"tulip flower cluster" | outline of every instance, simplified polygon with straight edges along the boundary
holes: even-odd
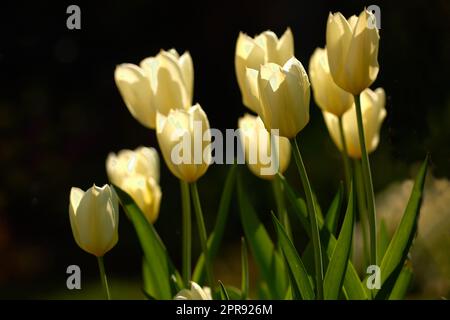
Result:
[[[378,59],[379,32],[370,22],[376,17],[364,9],[359,17],[353,16],[347,20],[339,13],[329,15],[326,32],[326,46],[315,50],[309,62],[309,75],[294,53],[294,35],[289,27],[279,39],[274,32],[266,31],[254,37],[239,33],[235,53],[235,71],[243,102],[249,111],[238,120],[239,138],[245,160],[251,172],[272,184],[276,208],[271,210],[278,240],[275,246],[245,193],[245,185],[234,164],[229,171],[217,212],[217,221],[212,233],[206,230],[197,182],[206,173],[211,161],[211,142],[210,124],[206,113],[198,103],[193,104],[194,70],[192,58],[188,52],[180,55],[173,49],[142,60],[139,65],[126,63],[117,66],[114,75],[117,87],[130,114],[143,126],[154,130],[165,165],[180,182],[181,197],[182,257],[181,273],[176,269],[153,224],[157,220],[162,197],[158,151],[150,146],[108,154],[106,169],[111,186],[93,187],[86,192],[72,187],[69,210],[71,226],[76,243],[87,252],[98,257],[103,284],[109,298],[109,293],[102,257],[117,244],[119,201],[135,229],[144,253],[143,264],[144,291],[151,299],[209,299],[249,298],[249,280],[247,254],[248,244],[267,291],[265,297],[277,299],[355,299],[390,298],[406,285],[398,273],[403,268],[412,239],[420,206],[426,163],[421,167],[411,198],[397,232],[383,252],[377,249],[377,238],[372,180],[368,154],[375,151],[380,141],[380,130],[386,115],[386,94],[383,88],[370,89],[379,71]],[[342,157],[346,183],[345,193],[340,189],[324,217],[317,197],[314,193],[300,149],[303,131],[310,120],[310,106],[311,86],[315,102],[322,112],[326,127]],[[226,286],[215,278],[213,264],[223,235],[233,193],[236,188],[242,226],[245,236],[242,241],[242,286],[240,290]],[[350,253],[356,211],[362,224],[368,270],[382,270],[375,277],[386,288],[366,285],[378,291],[368,292],[351,263]],[[310,241],[303,254],[296,252],[287,201],[288,200]],[[290,163],[292,153],[305,194],[299,197],[284,175]],[[202,251],[192,271],[192,226],[191,207],[194,212]],[[343,204],[347,203],[344,218],[340,218]],[[274,163],[277,170],[269,170],[268,165]],[[338,221],[343,221],[338,233]]]

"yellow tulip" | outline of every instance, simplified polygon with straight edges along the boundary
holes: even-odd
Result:
[[[72,187],[70,195],[69,214],[72,231],[76,242],[83,250],[96,256],[101,257],[115,246],[118,240],[118,221],[119,217],[118,200],[114,190],[108,184],[100,188],[95,185],[85,192],[78,188]]]
[[[314,52],[310,60],[309,69],[309,74],[313,91],[313,94],[317,105],[324,111],[329,112],[339,117],[347,111],[352,106],[353,98],[351,94],[345,91],[336,85],[331,75],[328,63],[327,49],[317,48]]]
[[[177,300],[212,300],[212,298],[211,291],[209,287],[200,287],[197,283],[193,282],[191,282],[191,288],[189,289],[183,289],[176,295],[174,299]]]
[[[257,98],[252,95],[248,87],[246,77],[246,69],[249,68],[258,70],[260,65],[271,62],[282,65],[294,55],[294,46],[292,33],[289,27],[280,39],[271,31],[266,31],[253,38],[241,32],[236,43],[235,58],[235,70],[239,86],[242,94],[243,104],[253,111],[258,113],[259,105]]]
[[[121,95],[129,111],[135,119],[139,121],[143,125],[148,128],[154,128],[155,126],[156,108],[153,102],[153,96],[149,80],[143,69],[135,65],[126,63],[128,64],[122,64],[116,67],[115,72],[115,81]]]
[[[188,51],[181,56],[173,49],[169,51],[162,51],[155,57],[150,57],[143,60],[140,64],[141,68],[144,69],[148,76],[154,93],[154,100],[157,111],[163,114],[167,114],[172,109],[187,109],[192,105],[193,85],[194,80],[192,59]]]
[[[366,145],[368,153],[372,152],[377,148],[379,141],[379,132],[383,121],[386,116],[385,103],[385,91],[381,88],[379,88],[374,91],[367,89],[362,92],[361,97],[362,118],[365,135]],[[361,153],[356,116],[356,112],[355,105],[342,116],[344,133],[348,155],[353,158],[361,158]],[[332,139],[338,148],[341,152],[343,149],[340,137],[338,117],[328,112],[323,112],[324,119]]]
[[[261,178],[269,180],[273,179],[277,172],[284,173],[289,164],[291,155],[291,148],[289,140],[284,137],[276,137],[278,141],[276,149],[271,147],[271,138],[269,132],[266,130],[262,121],[259,117],[246,114],[238,120],[238,126],[240,130],[240,136],[245,155],[246,162],[250,170],[256,175]]]
[[[326,44],[328,55],[328,60],[331,74],[336,84],[345,90],[355,95],[360,93],[374,82],[377,76],[379,69],[378,60],[379,34],[377,28],[373,27],[374,15],[365,9],[358,17],[352,16],[347,21],[341,13],[329,14],[326,32]]]
[[[159,159],[156,149],[144,147],[140,147],[135,150],[121,150],[118,154],[110,153],[107,158],[106,163],[106,168],[110,181],[128,193],[133,199],[147,218],[150,223],[154,223],[158,217],[161,198],[162,195],[159,184]]]
[[[211,136],[209,130],[209,122],[206,114],[198,103],[188,110],[176,109],[171,109],[167,116],[157,112],[157,137],[162,154],[167,166],[175,176],[184,181],[189,182],[193,182],[197,180],[206,172],[211,160],[210,146]]]
[[[181,56],[173,49],[166,51],[162,50],[158,55],[144,59],[139,66],[132,64],[122,64],[116,67],[115,74],[115,78],[116,84],[128,109],[135,119],[148,128],[153,129],[156,127],[156,112],[167,114],[170,109],[188,109],[192,103],[194,74],[193,76],[193,63],[190,55],[187,51]]]
[[[146,177],[142,175],[131,175],[123,180],[120,187],[130,195],[136,203],[141,210],[144,215],[150,223],[154,223],[158,217],[159,213],[161,199],[162,195],[160,187],[156,180],[151,177]]]
[[[257,70],[247,68],[247,79],[250,89],[255,95],[259,97],[259,115],[263,121],[267,130],[278,129],[281,137],[293,138],[305,127],[309,120],[310,85],[307,74],[302,65],[294,56],[282,66],[274,63],[268,63],[263,65]]]

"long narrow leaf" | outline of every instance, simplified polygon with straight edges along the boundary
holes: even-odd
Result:
[[[277,179],[279,179],[284,187],[286,191],[287,197],[294,209],[298,218],[299,218],[303,228],[309,237],[310,237],[311,230],[309,222],[307,213],[306,204],[303,199],[299,199],[295,192],[289,184],[285,178],[285,177],[280,174],[277,174]]]
[[[340,214],[343,201],[344,194],[344,190],[343,183],[340,183],[338,191],[333,199],[325,217],[325,225],[328,229],[333,235],[336,235],[339,218],[339,214]]]
[[[381,289],[377,295],[377,299],[387,297],[391,291],[396,279],[402,268],[410,248],[415,235],[420,208],[423,195],[423,190],[428,163],[428,155],[427,157],[421,166],[416,178],[407,206],[401,221],[394,234],[383,258],[381,262],[380,270],[381,274]]]
[[[410,265],[406,264],[403,268],[399,275],[393,288],[389,296],[389,300],[400,300],[404,299],[407,293],[413,277],[413,271]]]
[[[347,299],[356,300],[366,300],[368,297],[355,268],[351,262],[350,262],[347,269],[344,280],[344,293]],[[308,218],[306,210],[306,205],[303,199],[297,198],[292,188],[283,176],[278,174],[278,178],[282,181],[288,195],[288,199],[294,208],[294,212],[299,220],[308,236],[310,237],[310,230]],[[322,219],[318,219],[318,226],[321,231],[320,232],[321,244],[323,248],[323,257],[324,267],[326,267],[333,252],[337,241],[327,228],[323,228],[324,223]],[[310,242],[307,246],[302,257],[304,263],[306,268],[311,274],[314,272],[313,263],[314,264],[312,243]]]
[[[146,273],[147,280],[146,283],[151,285],[145,289],[148,294],[157,299],[172,299],[173,295],[170,282],[170,277],[174,274],[173,265],[170,261],[168,254],[153,226],[147,220],[139,208],[128,194],[116,186],[114,187],[121,204],[130,220],[134,226],[143,251],[148,273]]]
[[[378,243],[378,260],[381,261],[389,245],[390,240],[386,224],[383,218],[380,222],[379,234]]]
[[[249,284],[249,278],[247,248],[244,236],[243,238],[242,236],[241,243],[241,266],[242,264],[241,273],[242,273],[241,278],[241,285],[242,299],[245,300],[248,298]]]
[[[263,278],[267,284],[272,298],[281,299],[285,296],[287,289],[287,278],[281,256],[275,250],[274,245],[267,232],[264,226],[259,219],[253,207],[249,201],[243,187],[241,178],[238,176],[237,183],[238,199],[242,226],[249,246],[254,258]]]
[[[309,279],[308,274],[298,253],[294,246],[290,240],[286,232],[276,217],[272,213],[272,216],[281,246],[289,266],[290,271],[295,281],[295,284],[304,300],[311,300],[315,298],[314,292]]]
[[[225,287],[221,281],[219,279],[220,290],[221,300],[230,300],[228,293]]]
[[[325,300],[336,300],[339,296],[345,275],[348,263],[352,241],[353,228],[354,222],[354,194],[352,186],[350,188],[349,199],[346,213],[342,227],[334,250],[329,263],[324,280],[324,296]]]
[[[224,232],[228,216],[231,199],[235,184],[235,179],[237,170],[237,166],[233,164],[230,169],[228,173],[222,193],[219,205],[215,226],[213,230],[208,239],[208,251],[210,255],[210,259],[214,259],[217,254]],[[199,258],[196,264],[192,277],[193,281],[197,283],[201,283],[205,275],[204,262],[205,262],[203,252]]]

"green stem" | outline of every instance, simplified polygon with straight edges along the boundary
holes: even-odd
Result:
[[[205,266],[208,284],[213,292],[214,286],[214,279],[213,275],[212,266],[207,246],[207,234],[203,216],[199,195],[196,182],[190,184],[193,203],[196,216],[197,224],[200,240],[201,245],[204,257],[205,257]]]
[[[311,230],[312,240],[314,249],[315,271],[315,275],[317,294],[316,299],[323,299],[323,266],[321,245],[320,241],[319,232],[317,221],[317,214],[311,187],[303,161],[296,139],[294,137],[290,140],[294,150],[293,151],[294,156],[300,175],[303,186],[305,192]]]
[[[355,103],[359,138],[362,157],[361,159],[362,161],[363,177],[365,186],[365,190],[367,203],[368,214],[368,218],[370,233],[370,265],[377,265],[377,260],[376,221],[375,200],[372,179],[370,167],[369,159],[366,147],[362,116],[361,106],[360,95],[355,95],[354,97]]]
[[[290,226],[289,218],[287,213],[284,195],[283,190],[283,186],[281,185],[281,181],[275,177],[274,178],[271,182],[276,203],[277,209],[277,213],[279,221],[280,221],[284,228],[290,240],[292,240],[292,234]]]
[[[368,226],[367,209],[364,185],[362,174],[361,161],[356,159],[354,161],[355,182],[359,215],[363,239],[363,259],[364,257],[363,269],[365,270],[368,265],[370,258],[369,246],[368,239]]]
[[[107,299],[110,300],[111,300],[108,283],[105,271],[103,257],[97,257],[98,264],[99,268],[100,275],[103,288],[106,293]]]
[[[191,206],[190,201],[189,186],[187,182],[180,180],[181,193],[182,203],[182,222],[183,226],[182,233],[182,237],[183,241],[182,246],[182,275],[185,287],[190,289],[191,271],[191,246],[192,242],[191,229]]]
[[[339,118],[338,116],[339,122],[339,126],[340,136],[342,148],[343,149],[341,153],[343,160],[345,173],[346,187],[346,194],[348,195],[350,189],[351,181],[351,168],[349,159],[348,154],[346,142],[343,125],[342,116],[340,116]]]

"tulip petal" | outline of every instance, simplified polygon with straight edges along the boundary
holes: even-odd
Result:
[[[294,56],[294,46],[293,35],[291,29],[288,27],[285,32],[279,40],[277,45],[278,57],[279,64],[282,65],[286,63],[290,58]]]
[[[194,69],[192,59],[190,54],[187,50],[179,59],[179,61],[180,67],[182,72],[185,85],[188,95],[189,99],[189,103],[191,106],[193,98],[194,80]]]
[[[123,64],[116,67],[115,72],[115,82],[128,109],[135,119],[148,128],[155,128],[155,118],[156,114],[154,105],[152,103],[152,92],[149,80],[144,70],[133,64]]]
[[[247,103],[247,107],[251,110],[256,113],[260,113],[260,107],[258,85],[258,71],[254,69],[247,68],[246,71]]]
[[[80,246],[86,251],[97,256],[102,256],[114,246],[117,241],[117,229],[114,211],[114,206],[110,200],[110,195],[109,188],[104,187],[100,188],[94,185],[84,195],[79,204],[76,217],[78,226]]]

